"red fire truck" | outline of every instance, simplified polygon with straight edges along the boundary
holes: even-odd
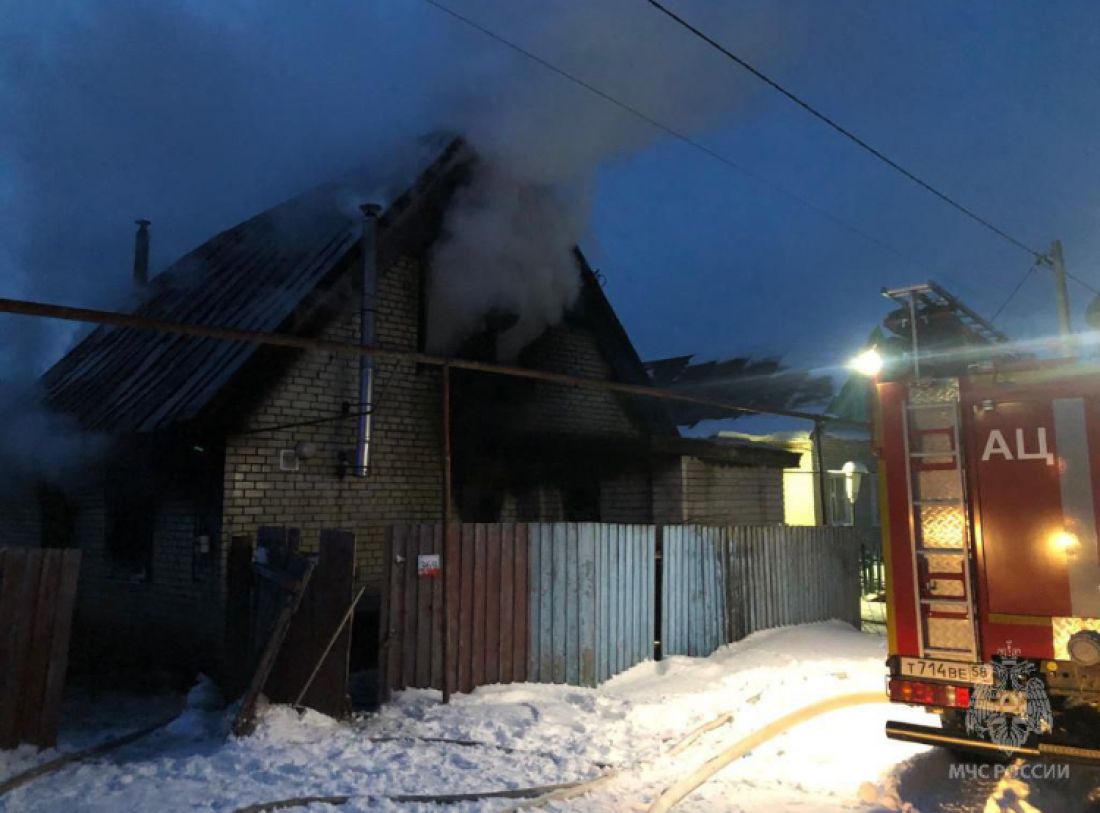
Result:
[[[875,384],[875,436],[883,511],[883,548],[887,575],[889,696],[892,701],[929,708],[941,714],[941,727],[889,722],[887,736],[960,750],[1093,761],[1100,759],[1100,558],[1097,527],[1100,480],[1100,367],[1074,360],[1044,361],[1009,354],[994,328],[933,283],[885,292],[903,306],[896,311],[908,349],[899,369],[884,371]],[[950,313],[955,328],[982,342],[950,342],[930,350],[920,344],[935,317]]]

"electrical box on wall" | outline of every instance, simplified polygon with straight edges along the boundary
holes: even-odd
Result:
[[[279,471],[300,471],[300,457],[296,449],[283,449],[279,451]]]

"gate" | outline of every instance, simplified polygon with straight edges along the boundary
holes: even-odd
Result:
[[[22,742],[49,748],[56,744],[67,665],[71,627],[81,555],[78,549],[0,549],[0,749],[13,748]]]

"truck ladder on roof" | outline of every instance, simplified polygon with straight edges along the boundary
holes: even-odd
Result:
[[[971,534],[960,442],[958,382],[954,379],[912,383],[903,412],[911,529],[911,544],[919,649],[921,656],[975,662],[979,658],[969,554]]]

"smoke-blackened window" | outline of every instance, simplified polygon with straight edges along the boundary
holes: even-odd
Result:
[[[134,479],[110,484],[106,495],[105,556],[118,576],[146,580],[151,579],[153,546],[157,508],[157,502],[153,493],[136,484]]]

